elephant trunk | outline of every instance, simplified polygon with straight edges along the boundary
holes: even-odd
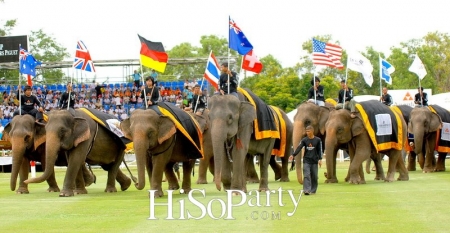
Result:
[[[48,179],[54,172],[54,168],[59,152],[61,143],[59,139],[55,133],[51,133],[47,132],[46,139],[47,137],[45,167],[45,169],[42,175],[38,177],[29,179],[24,182],[26,183],[40,183]]]
[[[10,187],[13,192],[16,189],[17,177],[23,162],[24,162],[24,157],[26,149],[25,143],[24,141],[14,137],[11,141],[13,146],[12,151],[12,166],[10,182]]]
[[[425,154],[423,153],[423,149],[424,129],[414,128],[413,132],[414,136],[414,151],[418,157],[419,159],[419,163],[423,169],[425,158]]]
[[[135,185],[135,186],[138,190],[142,190],[145,186],[146,182],[145,173],[146,166],[148,162],[147,163],[147,159],[151,159],[152,158],[147,158],[148,154],[147,156],[148,143],[144,143],[145,140],[138,139],[140,140],[136,140],[133,142],[136,159],[137,170],[138,174],[138,181]]]
[[[326,162],[327,172],[326,176],[327,180],[336,180],[337,182],[336,173],[336,162],[337,146],[338,144],[335,135],[331,134],[333,132],[327,132],[327,136],[325,140],[325,150]]]
[[[226,156],[225,145],[227,137],[227,133],[223,125],[219,123],[215,123],[217,124],[211,124],[211,135],[215,135],[212,138],[212,143],[214,154],[214,181],[216,185],[217,190],[221,191],[222,185],[222,174],[224,163],[226,163],[225,159],[227,159]]]
[[[305,128],[305,124],[300,119],[299,121],[295,120],[293,126],[294,124],[293,133],[293,149],[295,150],[299,144],[302,138],[306,136]],[[302,164],[302,160],[301,151],[296,157],[295,164],[296,162],[296,171],[297,179],[300,184],[303,184],[303,177]]]

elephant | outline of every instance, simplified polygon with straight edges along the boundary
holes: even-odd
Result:
[[[411,133],[410,135],[408,132],[408,145],[406,145],[410,148],[406,148],[409,150],[408,163],[407,167],[408,171],[415,171],[416,169],[416,158],[417,156],[414,150],[413,151],[409,145],[409,143],[414,142],[414,140],[410,138]],[[391,109],[395,110],[398,109],[402,115],[407,125],[409,125],[411,111],[414,109],[410,106],[406,105],[400,105],[398,106],[391,106]],[[406,156],[406,151],[404,155],[403,156],[404,161]]]
[[[45,155],[46,142],[45,141],[45,124],[39,123],[35,121],[35,118],[30,115],[17,115],[12,120],[5,128],[4,133],[6,140],[10,141],[12,146],[12,154],[13,160],[10,183],[11,190],[19,194],[29,194],[28,185],[23,182],[28,179],[29,169],[30,168],[29,163],[31,160],[40,162],[44,168],[46,164]],[[46,191],[50,192],[59,192],[60,190],[57,184],[54,173],[52,173],[47,180],[49,187]],[[86,187],[93,183],[95,179],[92,173],[88,171],[84,165],[83,168],[83,177]],[[56,163],[57,166],[67,166],[67,162],[65,156],[59,156]],[[19,187],[16,191],[16,184],[18,173],[20,177]],[[80,187],[78,183],[76,187]]]
[[[194,147],[187,137],[179,130],[177,130],[175,123],[168,116],[160,115],[155,111],[151,109],[136,109],[131,115],[129,119],[124,120],[121,124],[121,128],[127,138],[133,141],[134,148],[138,173],[138,181],[135,188],[142,190],[145,186],[145,169],[147,171],[151,186],[150,190],[155,190],[154,197],[162,197],[163,193],[161,185],[163,173],[164,172],[168,181],[170,190],[174,190],[179,189],[179,185],[172,168],[174,163],[179,162],[183,162],[183,173],[182,188],[184,193],[188,193],[191,189],[191,174],[196,158],[190,158]],[[189,114],[181,110],[182,112],[187,115]]]
[[[291,122],[287,116],[285,112],[279,109],[281,114],[283,118],[286,123],[286,132],[285,153],[283,157],[280,157],[281,161],[281,166],[276,160],[277,156],[272,155],[269,163],[270,167],[273,169],[275,176],[275,181],[279,180],[281,182],[289,182],[289,172],[288,172],[290,149],[292,146],[292,138],[293,126]],[[203,114],[204,117],[206,111],[207,123],[207,128],[203,134],[203,138],[204,158],[200,160],[199,169],[199,177],[196,184],[207,184],[206,177],[207,168],[209,167],[209,170],[213,176],[214,174],[214,161],[210,127],[209,116],[209,110],[206,110]],[[247,181],[254,183],[259,183],[259,179],[254,166],[253,159],[252,155],[247,155],[246,168],[247,166]]]
[[[397,180],[409,180],[408,172],[401,158],[401,150],[392,148],[380,151],[376,149],[372,142],[364,121],[360,112],[356,113],[356,117],[352,118],[350,112],[345,109],[331,111],[325,126],[327,134],[325,141],[325,148],[327,171],[327,179],[332,179],[331,174],[335,174],[336,169],[332,162],[335,155],[340,145],[348,144],[351,161],[349,169],[349,183],[365,184],[364,175],[362,171],[362,162],[371,157],[375,160],[377,172],[382,172],[381,162],[375,159],[380,158],[377,153],[386,154],[389,158],[389,166],[387,174],[384,180],[388,182],[394,181],[394,176],[397,167],[400,174]],[[402,125],[402,132],[397,135],[401,138],[404,143],[406,139],[406,124],[402,117],[397,117]],[[391,111],[388,107],[377,101],[371,101],[380,108],[385,108],[382,113],[388,113]]]
[[[246,101],[242,93],[238,93],[239,98],[233,95],[218,95],[211,97],[208,106],[210,110],[211,131],[214,154],[215,172],[214,177],[214,181],[218,190],[222,190],[222,183],[225,190],[237,190],[247,192],[246,183],[246,166],[247,154],[254,155],[260,155],[259,161],[261,178],[259,184],[259,191],[264,191],[269,190],[268,183],[268,168],[271,156],[275,143],[276,138],[268,138],[256,140],[255,136],[253,135],[254,127],[253,123],[257,116],[255,108],[252,104]]]
[[[104,170],[108,171],[108,177],[105,192],[117,192],[115,185],[115,178],[120,184],[123,192],[131,185],[131,179],[122,173],[119,167],[123,160],[125,147],[118,137],[114,135],[110,130],[102,126],[86,112],[91,111],[97,116],[102,113],[96,110],[71,109],[69,110],[54,110],[49,113],[48,117],[48,121],[45,127],[46,132],[45,139],[46,143],[53,146],[46,146],[46,163],[44,173],[39,177],[28,179],[24,183],[38,183],[43,181],[49,177],[54,171],[54,166],[59,153],[65,153],[68,160],[68,164],[64,180],[64,184],[59,196],[64,197],[74,196],[75,182],[85,183],[79,180],[79,174],[85,163],[100,165]],[[85,189],[80,193],[88,193]],[[39,138],[35,140],[44,140]]]
[[[438,152],[438,159],[437,163],[434,154],[437,137],[437,135],[442,126],[442,119],[447,116],[441,116],[442,113],[449,114],[446,110],[434,105],[430,106],[437,110],[440,109],[441,113],[435,113],[430,110],[429,107],[419,107],[412,109],[408,126],[408,132],[414,134],[414,150],[418,157],[420,165],[424,173],[436,171],[445,171],[445,159],[448,152]]]

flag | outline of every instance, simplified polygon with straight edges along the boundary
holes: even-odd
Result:
[[[33,76],[36,76],[36,72],[35,67],[42,64],[41,62],[36,60],[31,53],[28,52],[24,49],[20,47],[19,58],[19,71],[21,74],[25,74]]]
[[[207,61],[204,77],[207,81],[217,89],[218,89],[218,85],[220,76],[220,70],[219,65],[212,51],[211,51]]]
[[[91,72],[95,72],[95,68],[89,52],[87,48],[84,43],[80,40],[77,43],[76,52],[74,61],[73,66],[76,69],[78,69]]]
[[[165,51],[163,44],[160,42],[154,42],[147,40],[139,35],[138,36],[139,38],[141,43],[140,58],[141,64],[147,67],[155,70],[159,72],[164,73],[168,60],[168,55]]]
[[[341,60],[342,54],[342,49],[343,48],[338,45],[333,44],[329,43],[325,43],[317,40],[313,38],[312,46],[313,48],[313,64],[318,65],[324,65],[329,66],[335,68],[341,69],[344,67],[340,60]]]
[[[417,74],[420,80],[421,80],[426,76],[427,72],[424,65],[418,55],[416,54],[413,62],[409,68],[409,71]]]
[[[358,52],[354,52],[348,55],[347,66],[348,69],[362,73],[363,76],[366,83],[370,86],[372,85],[373,81],[372,70],[373,72],[373,67],[369,60],[361,54]]]
[[[392,79],[390,75],[391,74],[395,71],[395,70],[394,66],[393,66],[385,60],[380,57],[381,67],[381,77],[379,77],[387,83],[391,85],[392,83]]]
[[[233,20],[229,17],[229,48],[230,48],[236,51],[241,55],[245,55],[249,53],[253,48],[253,47],[246,37],[242,31]]]
[[[263,67],[262,63],[259,60],[256,55],[253,54],[253,50],[250,51],[250,52],[243,57],[242,68],[242,69],[256,73],[260,73]]]

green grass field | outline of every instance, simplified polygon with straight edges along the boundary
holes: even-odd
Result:
[[[343,182],[348,166],[348,162],[338,163],[338,184],[324,184],[323,172],[325,168],[319,170],[319,187],[317,195],[301,196],[298,207],[292,217],[287,215],[295,209],[287,190],[291,190],[297,199],[303,186],[296,181],[295,172],[290,172],[291,182],[283,183],[273,181],[273,174],[269,178],[269,187],[277,192],[269,195],[269,205],[266,194],[260,194],[259,203],[263,206],[255,206],[258,201],[255,191],[248,195],[244,205],[232,207],[231,213],[221,205],[228,205],[227,193],[216,190],[210,174],[208,185],[195,185],[197,177],[193,177],[193,188],[204,190],[205,196],[199,191],[193,193],[193,198],[199,203],[191,203],[187,195],[175,191],[173,197],[173,220],[168,220],[168,206],[154,206],[156,220],[150,220],[150,201],[147,190],[136,190],[133,185],[127,191],[114,193],[104,193],[106,174],[102,169],[94,169],[98,182],[87,188],[89,194],[65,198],[58,197],[58,193],[46,193],[47,183],[29,184],[30,195],[19,195],[9,189],[10,173],[0,173],[0,232],[149,232],[155,230],[159,232],[242,232],[246,231],[257,232],[450,232],[450,172],[424,174],[420,171],[410,172],[410,181],[387,183],[373,180],[375,174],[366,174],[367,185],[353,185]],[[57,180],[61,189],[65,170],[57,169]],[[155,201],[160,204],[168,202],[168,196],[166,191],[165,196]],[[236,195],[233,199],[233,204],[239,204],[243,197]],[[248,190],[257,189],[258,184],[248,184]],[[284,191],[280,199],[277,191],[281,186]],[[204,218],[187,220],[189,214],[195,218],[199,218],[204,214]],[[184,216],[180,214],[180,209],[184,206]],[[227,220],[229,213],[234,220]],[[225,215],[216,221],[221,215],[223,210]],[[163,187],[167,188],[166,182]]]

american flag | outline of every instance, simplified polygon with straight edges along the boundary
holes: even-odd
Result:
[[[74,63],[73,66],[75,69],[79,69],[91,72],[95,72],[95,68],[89,52],[86,46],[81,40],[77,42],[77,46]]]
[[[313,38],[313,64],[318,65],[324,65],[329,66],[334,68],[343,69],[343,65],[340,60],[341,60],[342,53],[342,49],[343,48],[338,45],[333,44],[329,43],[325,43],[317,40]]]

